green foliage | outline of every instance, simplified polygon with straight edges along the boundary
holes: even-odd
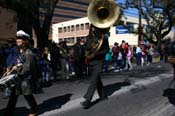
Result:
[[[158,45],[159,46],[165,37],[171,30],[175,22],[173,19],[175,18],[174,12],[175,8],[175,2],[172,0],[151,0],[151,2],[149,2],[146,0],[141,0],[141,10],[140,10],[142,17],[146,20],[147,24],[147,28],[150,28],[147,30],[151,30],[148,32],[143,32],[142,30],[142,35],[143,37],[148,39],[149,41]],[[138,4],[132,4],[132,6],[138,9]],[[129,4],[128,1],[129,0],[126,0],[127,3],[125,4]]]

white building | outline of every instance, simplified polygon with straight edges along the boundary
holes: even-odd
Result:
[[[77,19],[68,21],[55,24],[52,25],[52,39],[55,43],[59,43],[59,41],[63,41],[63,40],[68,42],[68,45],[72,45],[75,43],[76,43],[77,38],[86,39],[87,36],[89,32],[89,29],[90,23],[87,17]],[[123,39],[131,45],[137,45],[138,43],[138,35],[127,32],[126,33],[126,29],[118,29],[118,27],[116,26],[110,28],[110,33],[109,42],[110,46],[113,46],[114,42],[118,42],[120,44]],[[138,18],[129,16],[124,16],[126,17],[122,17],[121,19],[123,23],[127,23],[134,24],[134,28],[136,28],[138,24]],[[142,18],[142,24],[145,25],[146,25],[146,20],[145,22]]]

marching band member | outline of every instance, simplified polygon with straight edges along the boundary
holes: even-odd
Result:
[[[102,43],[99,49],[95,51],[93,50],[92,57],[93,55],[92,59],[89,59],[89,64],[90,68],[91,76],[90,84],[87,91],[84,96],[85,100],[85,101],[80,103],[85,109],[90,107],[91,105],[91,101],[95,92],[96,88],[101,100],[103,100],[107,99],[107,96],[104,90],[103,84],[101,78],[101,73],[104,60],[105,54],[109,51],[109,47],[108,38],[95,27],[92,24],[90,28],[89,38],[87,39],[86,48],[87,51],[93,47],[93,41],[98,39],[100,38],[104,39],[102,41]]]
[[[24,95],[24,97],[28,103],[31,108],[31,111],[29,115],[27,116],[37,116],[37,104],[33,95],[35,87],[37,87],[33,84],[36,84],[36,79],[37,71],[36,67],[37,63],[36,64],[35,56],[32,52],[30,48],[30,36],[26,33],[23,31],[21,30],[16,33],[16,43],[19,54],[19,59],[17,59],[18,63],[17,65],[13,66],[12,67],[12,71],[17,74],[16,82],[15,87],[12,88],[12,92],[9,99],[5,112],[5,116],[13,116],[13,115],[15,108],[16,103],[19,95]]]

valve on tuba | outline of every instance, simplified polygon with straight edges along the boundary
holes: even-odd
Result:
[[[120,13],[120,9],[118,5],[116,4],[114,0],[91,0],[91,4],[90,2],[87,13],[88,18],[92,25],[93,26],[90,26],[90,33],[88,34],[91,34],[91,27],[94,27],[96,31],[100,31],[101,34],[98,39],[98,36],[97,36],[93,38],[95,40],[90,40],[91,42],[91,49],[88,49],[86,52],[85,57],[89,60],[93,58],[94,56],[94,52],[98,51],[100,48],[102,44],[104,39],[104,35],[108,33],[111,26],[113,26],[117,21],[119,17]],[[89,41],[88,39],[87,41]]]

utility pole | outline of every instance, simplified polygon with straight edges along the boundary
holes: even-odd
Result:
[[[142,39],[142,20],[140,19],[142,19],[141,15],[142,17],[141,13],[142,7],[141,9],[141,4],[142,4],[141,0],[137,0],[138,6],[139,22],[138,31],[138,41],[139,43]]]
[[[142,39],[142,0],[129,0],[127,1],[131,4],[134,4],[134,7],[135,5],[138,10],[138,44],[140,44],[140,42]]]
[[[134,5],[135,5],[138,10],[138,44],[140,44],[140,42],[142,39],[142,19],[141,21],[142,17],[142,12],[141,14],[142,10],[142,0],[131,0]]]

